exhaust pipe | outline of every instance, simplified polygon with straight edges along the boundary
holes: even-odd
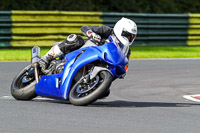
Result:
[[[34,66],[35,76],[36,81],[38,84],[39,80],[38,69],[40,57],[40,47],[36,46],[35,45],[32,49],[31,54],[31,63],[33,68]]]

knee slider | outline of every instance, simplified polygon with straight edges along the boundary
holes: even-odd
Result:
[[[68,36],[66,40],[66,43],[71,45],[82,46],[84,44],[84,40],[80,35],[72,34]]]
[[[75,50],[80,48],[84,43],[84,40],[80,35],[72,34],[68,36],[66,40],[59,44],[59,47],[63,53],[68,53]]]

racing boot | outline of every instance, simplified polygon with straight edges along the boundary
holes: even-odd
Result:
[[[43,68],[45,70],[49,65],[50,61],[51,61],[56,58],[63,54],[63,53],[60,49],[58,45],[53,46],[43,57],[42,56],[39,63],[41,68]]]

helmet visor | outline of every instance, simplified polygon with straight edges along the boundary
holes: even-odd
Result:
[[[125,45],[117,38],[115,34],[114,33],[114,37],[116,41],[116,43],[117,43],[124,54],[127,55],[129,48],[129,46]]]
[[[123,31],[121,35],[125,37],[129,40],[130,43],[132,43],[135,38],[135,34],[130,33],[127,31]]]

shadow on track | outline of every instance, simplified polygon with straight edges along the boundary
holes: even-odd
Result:
[[[200,106],[200,104],[198,103],[194,104],[196,103],[175,103],[159,102],[139,102],[125,101],[119,100],[117,101],[108,101],[110,102],[106,101],[105,102],[103,101],[97,101],[87,106],[81,106],[84,107],[113,107],[120,108],[120,107],[124,108],[125,107],[129,108],[146,107],[185,107]],[[62,104],[73,105],[68,101],[63,101],[51,99],[34,99],[29,102],[51,103]]]
[[[130,107],[128,108],[135,107],[187,107],[196,106],[200,106],[200,104],[188,103],[174,103],[158,102],[139,102],[123,101],[120,100],[118,101],[105,102],[101,101],[103,102],[98,102],[98,101],[88,106],[91,107]]]

